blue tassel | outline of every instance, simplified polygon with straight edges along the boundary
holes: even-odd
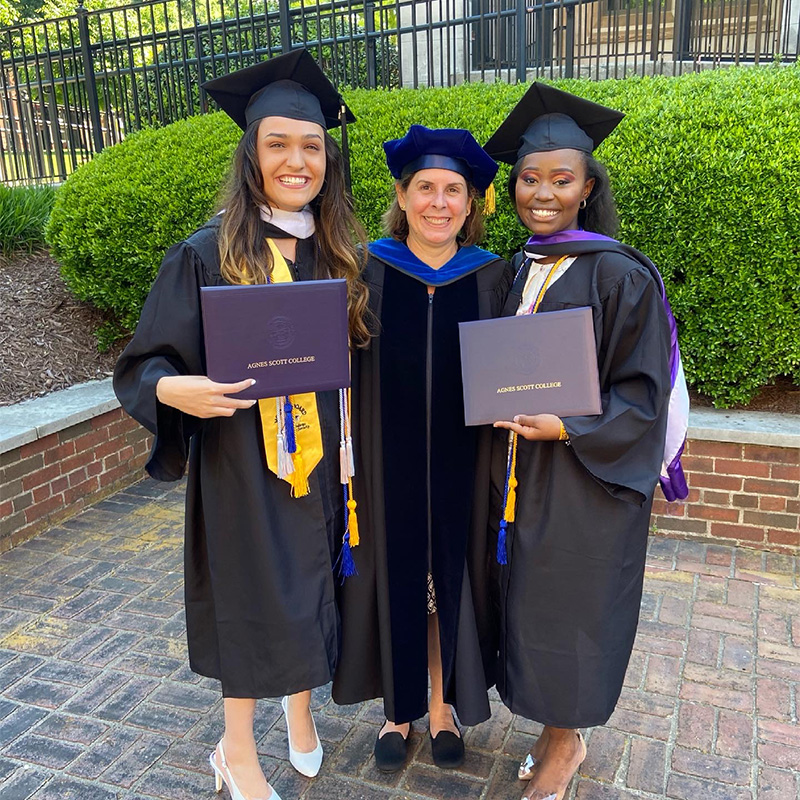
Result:
[[[347,502],[349,498],[349,487],[347,483],[343,487],[344,511],[344,524],[345,532],[341,551],[333,570],[337,569],[343,585],[346,578],[359,575],[353,557],[350,542],[350,533],[348,527],[348,509]]]
[[[496,558],[498,563],[502,565],[507,565],[507,549],[506,542],[507,528],[508,522],[503,518],[500,522],[500,528],[498,538]]]
[[[293,419],[293,407],[290,398],[287,396],[284,403],[284,422],[286,441],[286,449],[288,453],[293,454],[297,451],[294,424]]]
[[[344,535],[343,545],[340,556],[339,574],[343,582],[349,577],[358,575],[358,573],[353,557],[349,539],[349,532]]]

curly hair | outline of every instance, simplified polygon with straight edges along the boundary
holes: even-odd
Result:
[[[354,345],[362,347],[369,343],[370,333],[367,321],[368,289],[362,278],[366,255],[366,233],[354,214],[352,198],[346,188],[344,173],[344,160],[336,141],[326,132],[324,136],[326,163],[325,178],[320,192],[309,204],[316,221],[316,231],[321,257],[326,273],[317,277],[345,278],[347,282],[348,311],[350,335]],[[263,188],[263,180],[258,161],[257,136],[260,120],[256,120],[248,126],[235,151],[227,185],[219,205],[225,209],[220,226],[219,247],[222,277],[231,284],[266,283],[273,267],[271,253],[265,240],[259,206],[271,207]]]

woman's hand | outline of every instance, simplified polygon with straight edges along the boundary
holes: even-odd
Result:
[[[512,430],[527,440],[536,441],[556,441],[560,439],[561,421],[558,416],[550,414],[540,414],[536,415],[515,415],[513,422],[501,421],[494,423],[494,427]]]
[[[203,419],[221,416],[231,417],[238,409],[251,408],[256,402],[255,400],[234,398],[226,396],[240,392],[255,384],[255,380],[248,379],[235,383],[217,383],[205,376],[195,375],[165,376],[159,379],[156,386],[156,394],[159,401],[190,415]]]

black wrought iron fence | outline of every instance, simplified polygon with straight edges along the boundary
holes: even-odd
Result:
[[[198,87],[204,80],[300,46],[307,47],[338,86],[383,87],[445,85],[474,80],[523,80],[533,77],[620,77],[632,73],[675,73],[728,63],[796,60],[800,44],[800,0],[524,0],[228,0],[147,0],[138,4],[91,12],[79,6],[76,15],[0,29],[0,179],[8,183],[59,181],[103,148],[144,126],[159,125],[208,110],[209,101]]]

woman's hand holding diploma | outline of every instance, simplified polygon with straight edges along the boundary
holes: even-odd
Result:
[[[159,378],[156,388],[156,394],[159,401],[190,415],[204,419],[222,416],[230,417],[238,410],[252,407],[257,401],[246,399],[238,399],[227,395],[235,394],[253,386],[257,382],[253,379],[246,379],[236,383],[219,383],[201,375],[178,375]]]
[[[516,415],[512,421],[499,421],[494,423],[494,427],[508,429],[528,440],[535,441],[556,441],[560,439],[561,429],[561,421],[558,416],[551,414],[539,414],[537,415]]]

